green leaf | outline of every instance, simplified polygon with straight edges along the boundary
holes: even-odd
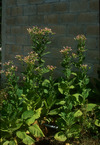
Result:
[[[72,89],[76,88],[72,85],[68,88]]]
[[[27,137],[25,136],[27,136],[25,132],[17,131],[16,134],[18,138],[23,139]]]
[[[26,119],[26,124],[29,125],[33,124],[35,121],[35,119],[34,114],[32,117],[27,120]]]
[[[23,139],[23,143],[27,145],[31,145],[35,143],[35,140],[29,136],[27,134],[26,138]]]
[[[44,93],[47,94],[48,94],[48,90],[46,89],[44,89]]]
[[[42,108],[40,108],[36,110],[34,114],[35,119],[38,119],[40,117]]]
[[[61,141],[65,141],[67,139],[65,135],[61,130],[60,132],[56,133],[54,137],[56,140]]]
[[[95,124],[96,126],[100,127],[100,120],[98,119],[96,119]]]
[[[38,125],[37,124],[33,124],[35,125],[29,127],[29,130],[31,134],[35,137],[44,137],[44,135],[42,131]]]
[[[35,120],[39,118],[40,117],[42,108],[40,108],[35,111],[33,116],[27,120],[26,119],[26,124],[29,125],[33,124]]]
[[[52,110],[47,114],[52,115],[57,115],[58,113],[58,109],[54,109]]]
[[[80,94],[77,93],[75,94],[72,95],[76,98],[76,101],[80,103],[79,98]]]
[[[63,94],[63,89],[60,87],[58,87],[59,92],[62,94]]]
[[[48,86],[50,83],[50,81],[46,79],[45,79],[42,84],[42,86],[48,87]]]
[[[63,105],[67,102],[63,100],[61,101],[57,101],[56,105]]]
[[[10,140],[9,145],[15,145],[17,144],[13,141],[11,141]]]
[[[2,144],[5,145],[9,145],[9,141],[6,141]]]
[[[91,104],[87,104],[86,111],[89,112],[87,111],[91,111],[98,105],[95,104],[89,103]]]
[[[89,93],[91,89],[84,89],[82,93],[82,97],[85,98],[87,98],[89,95]]]
[[[75,112],[74,117],[78,117],[82,116],[83,112],[82,114],[81,110],[77,110],[79,111]]]
[[[27,119],[33,116],[34,112],[31,110],[27,110],[29,111],[25,111],[22,115],[21,118],[23,119]]]
[[[77,76],[77,73],[72,72],[71,74],[75,76]]]
[[[19,89],[18,88],[16,93],[18,96],[19,97],[23,94],[23,90]]]

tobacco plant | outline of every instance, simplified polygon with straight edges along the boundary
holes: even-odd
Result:
[[[17,68],[12,61],[10,61],[4,64],[5,68],[2,72],[5,76],[5,81],[6,83],[2,93],[1,94],[3,99],[1,105],[0,112],[1,110],[0,117],[0,122],[2,125],[0,129],[1,131],[1,136],[0,143],[4,145],[30,144],[29,145],[33,144],[42,137],[46,136],[45,124],[49,126],[53,124],[56,129],[56,134],[53,134],[55,139],[61,141],[65,141],[72,138],[79,138],[80,134],[84,134],[89,132],[89,131],[94,133],[99,134],[98,127],[100,127],[100,115],[98,115],[100,110],[100,106],[96,104],[90,103],[88,101],[88,96],[92,89],[88,88],[89,78],[87,74],[89,68],[87,64],[84,64],[85,55],[84,52],[86,51],[85,46],[86,39],[84,35],[78,35],[75,39],[78,43],[76,53],[73,53],[72,48],[67,46],[59,52],[62,54],[62,64],[64,77],[60,77],[56,81],[53,75],[56,66],[49,65],[45,66],[44,56],[50,52],[45,52],[47,47],[50,42],[49,38],[54,34],[51,30],[47,28],[41,29],[37,27],[33,27],[28,29],[31,39],[33,44],[32,45],[33,51],[29,52],[27,56],[16,55],[16,59],[18,59],[21,65],[23,70],[19,77],[17,74]]]

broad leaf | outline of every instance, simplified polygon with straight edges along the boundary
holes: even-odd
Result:
[[[68,88],[72,89],[76,88],[72,85]]]
[[[2,144],[5,145],[9,145],[9,141],[6,141]]]
[[[50,83],[50,81],[46,79],[45,79],[42,84],[42,86],[48,87],[48,86]]]
[[[24,90],[19,89],[18,88],[16,93],[18,96],[19,97],[22,95],[23,91]]]
[[[80,102],[79,99],[80,94],[76,93],[77,94],[73,94],[73,95],[76,99],[77,102]]]
[[[35,140],[29,136],[27,134],[26,138],[23,139],[23,143],[27,145],[31,145],[35,143]]]
[[[92,111],[93,109],[94,108],[98,105],[94,104],[90,103],[92,104],[87,104],[86,111],[89,112],[87,111]]]
[[[42,108],[38,108],[40,109],[37,109],[32,117],[27,120],[26,119],[26,124],[29,125],[33,124],[35,120],[39,118],[40,117]]]
[[[25,132],[17,131],[16,134],[18,138],[23,139],[27,137],[25,136],[27,136]]]
[[[63,94],[63,90],[60,86],[58,89],[61,94]]]
[[[75,112],[74,117],[78,117],[82,116],[83,112],[82,114],[81,110],[77,110],[79,111]]]
[[[61,130],[60,132],[56,133],[54,137],[56,140],[61,141],[65,141],[67,139],[65,135]]]
[[[31,134],[35,137],[43,137],[44,135],[42,131],[38,125],[37,124],[33,124],[35,125],[29,127],[29,130]]]
[[[23,119],[27,119],[33,116],[34,112],[31,110],[27,110],[29,111],[25,111],[22,115],[21,118]]]
[[[27,120],[26,119],[26,124],[29,125],[33,124],[35,121],[35,119],[34,114],[32,117]]]
[[[57,101],[56,104],[57,105],[63,105],[67,102],[63,100],[59,100],[61,101]]]
[[[11,141],[10,140],[9,145],[15,145],[17,144],[13,141]]]
[[[58,113],[58,109],[54,109],[52,110],[47,114],[52,115],[57,115]]]

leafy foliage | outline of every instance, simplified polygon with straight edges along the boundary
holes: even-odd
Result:
[[[45,124],[51,125],[52,123],[57,130],[55,134],[53,134],[55,139],[59,141],[65,141],[71,138],[79,138],[81,134],[89,132],[93,133],[99,136],[100,118],[100,105],[88,102],[88,98],[92,90],[88,86],[89,82],[89,78],[87,74],[89,67],[84,62],[85,57],[84,52],[86,51],[85,47],[85,43],[86,39],[84,35],[78,35],[75,39],[78,43],[77,48],[77,52],[73,54],[71,47],[66,46],[60,51],[62,55],[62,62],[61,64],[63,68],[64,77],[61,77],[57,80],[54,79],[53,73],[56,68],[55,66],[51,66],[49,65],[45,66],[45,62],[43,58],[44,55],[49,54],[44,52],[46,48],[46,45],[50,43],[49,36],[53,34],[51,30],[47,28],[41,29],[37,27],[33,27],[31,30],[29,27],[28,31],[30,35],[33,42],[33,51],[26,56],[17,55],[16,57],[22,65],[25,71],[21,73],[22,80],[19,84],[19,78],[16,73],[17,67],[10,61],[4,64],[5,68],[3,72],[6,77],[6,84],[1,94],[2,99],[1,114],[0,122],[2,125],[0,129],[1,131],[1,141],[0,139],[1,144],[6,145],[28,144],[30,145],[35,143],[38,139],[46,136]],[[49,77],[47,78],[43,77],[49,72]]]

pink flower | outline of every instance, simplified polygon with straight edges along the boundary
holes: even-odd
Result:
[[[56,67],[51,65],[47,65],[47,68],[52,71],[55,69],[56,69]]]
[[[77,35],[76,38],[73,39],[77,40],[86,40],[86,37],[85,36],[81,34],[82,35]]]
[[[72,51],[71,47],[66,46],[66,47],[63,48],[65,49],[60,50],[61,53],[65,55],[68,54],[69,54],[70,51]]]

